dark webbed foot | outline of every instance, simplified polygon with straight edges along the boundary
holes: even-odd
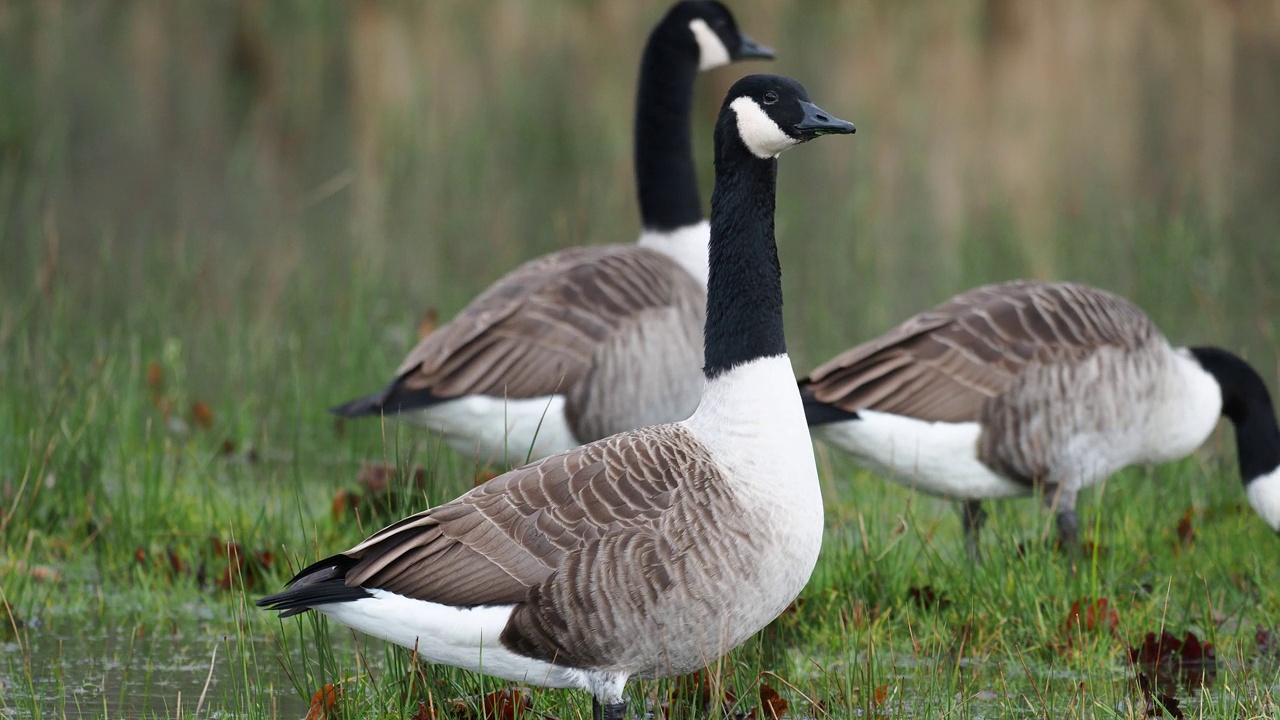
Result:
[[[615,703],[603,704],[597,699],[593,698],[593,720],[623,720],[625,715],[626,707],[625,701]]]

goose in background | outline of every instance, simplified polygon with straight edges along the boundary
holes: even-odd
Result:
[[[1235,425],[1240,471],[1251,507],[1274,529],[1280,531],[1280,437],[1272,402],[1264,381],[1247,362],[1226,350],[1208,347],[1174,348],[1142,311],[1126,299],[1095,288],[1069,283],[1017,281],[972,289],[911,318],[883,336],[857,346],[820,366],[799,383],[813,437],[851,454],[876,471],[905,486],[937,496],[962,501],[967,550],[972,560],[978,559],[978,533],[985,517],[982,500],[1025,495],[1043,487],[1045,502],[1056,509],[1056,521],[1062,546],[1075,549],[1078,541],[1077,492],[1130,465],[1171,461],[1188,455],[1206,441],[1222,415]]]
[[[386,414],[438,431],[459,452],[483,462],[535,459],[630,429],[689,417],[702,394],[702,328],[705,316],[709,226],[703,218],[689,127],[696,74],[737,60],[772,57],[774,53],[739,31],[731,13],[719,1],[691,0],[675,4],[651,33],[643,53],[636,106],[634,162],[643,230],[637,244],[574,247],[534,259],[501,278],[445,324],[423,339],[407,356],[385,389],[332,409],[338,416],[353,417]]]
[[[508,472],[447,503],[396,522],[347,551],[320,561],[298,572],[287,590],[257,601],[288,616],[312,609],[368,634],[417,650],[421,658],[541,686],[585,689],[593,695],[595,718],[622,718],[624,685],[630,677],[668,677],[701,668],[740,644],[782,612],[804,587],[816,563],[823,532],[822,500],[810,437],[784,340],[780,270],[773,230],[777,154],[822,134],[855,132],[852,124],[832,117],[812,104],[800,83],[779,76],[755,75],[739,80],[728,93],[715,126],[715,182],[711,206],[710,269],[705,326],[705,391],[695,412],[684,421],[628,431]]]

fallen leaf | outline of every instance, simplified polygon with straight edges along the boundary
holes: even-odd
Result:
[[[410,720],[437,720],[438,715],[432,706],[426,702],[418,700],[418,708]]]
[[[1067,626],[1070,631],[1080,627],[1089,632],[1093,632],[1104,627],[1108,632],[1114,632],[1119,624],[1119,616],[1117,611],[1111,607],[1108,598],[1103,597],[1091,602],[1086,597],[1074,601],[1068,615]]]
[[[352,511],[360,505],[361,497],[359,493],[352,492],[342,488],[338,488],[335,492],[331,505],[331,518],[336,522],[344,518],[348,513]]]
[[[1255,636],[1255,648],[1258,653],[1264,655],[1275,655],[1280,648],[1280,639],[1274,629],[1266,628],[1260,626],[1256,629]]]
[[[331,683],[325,685],[313,694],[305,720],[324,720],[332,716],[337,702],[342,694],[342,687]]]
[[[449,702],[453,709],[452,716],[465,720],[511,720],[529,715],[532,703],[528,688],[512,686],[488,694],[479,699],[478,703],[469,702],[468,699],[455,699]],[[479,704],[481,713],[478,719],[472,709],[474,704]],[[420,702],[420,712],[423,707]],[[474,696],[470,700],[475,701]]]
[[[366,463],[358,470],[357,481],[371,496],[386,493],[390,486],[390,481],[395,477],[397,470],[396,466],[383,464]],[[424,488],[426,481],[425,468],[416,466],[410,469],[409,474],[413,485],[418,488]]]
[[[1162,665],[1185,666],[1200,666],[1216,663],[1216,654],[1211,643],[1203,643],[1189,630],[1182,640],[1166,630],[1162,630],[1159,636],[1152,632],[1146,634],[1142,643],[1136,647],[1130,647],[1129,654],[1131,662],[1145,666],[1153,667]]]
[[[524,688],[506,688],[489,694],[484,697],[482,705],[485,720],[515,720],[516,716],[526,714],[531,704],[528,690]]]
[[[951,602],[945,594],[938,593],[931,585],[926,585],[922,586],[914,586],[908,589],[907,598],[919,607],[923,609],[932,610],[942,610],[949,606]]]
[[[424,339],[436,330],[438,326],[439,314],[438,309],[434,306],[430,306],[424,312],[418,324],[417,332],[419,341]]]
[[[762,710],[763,720],[778,720],[786,714],[788,707],[788,702],[775,690],[767,684],[761,683],[759,687],[759,696]]]
[[[1196,514],[1196,510],[1194,506],[1189,506],[1184,512],[1177,524],[1176,529],[1176,533],[1178,540],[1177,545],[1181,547],[1189,547],[1193,544],[1195,537],[1195,531],[1193,525],[1193,518]]]
[[[54,567],[49,565],[34,565],[29,570],[29,574],[32,579],[41,582],[55,582],[61,579],[61,571]]]
[[[19,615],[7,601],[0,600],[0,630],[7,631],[11,631],[15,628],[19,628],[23,627],[25,623]]]
[[[212,426],[214,418],[214,412],[208,405],[200,401],[195,401],[191,407],[191,416],[195,425],[203,429],[208,429]]]
[[[153,394],[157,395],[162,392],[164,382],[163,371],[160,364],[156,362],[150,362],[147,368],[146,381],[149,388]]]

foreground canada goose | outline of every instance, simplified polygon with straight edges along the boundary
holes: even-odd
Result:
[[[1272,528],[1280,530],[1280,433],[1265,382],[1246,361],[1220,348],[1173,348],[1147,316],[1129,301],[1102,290],[1076,284],[1019,281],[975,288],[911,318],[883,336],[853,348],[816,369],[799,383],[813,436],[847,452],[901,484],[934,495],[963,501],[967,551],[976,561],[983,499],[1025,495],[1041,485],[1047,503],[1056,504],[1058,529],[1064,547],[1076,548],[1078,527],[1075,509],[1077,492],[1132,464],[1167,462],[1188,455],[1205,441],[1223,414],[1235,424],[1240,470],[1251,506]]]
[[[643,229],[638,244],[574,247],[532,260],[505,276],[412,350],[384,390],[332,409],[342,417],[389,414],[438,431],[457,451],[485,462],[542,457],[626,430],[689,417],[702,393],[702,329],[705,313],[709,227],[703,218],[690,136],[690,117],[696,73],[742,59],[772,57],[772,52],[738,31],[733,17],[721,3],[698,0],[677,3],[653,30],[643,53],[636,109],[634,159]]]
[[[773,232],[777,154],[821,134],[854,132],[853,125],[823,113],[793,79],[757,74],[732,86],[717,118],[704,362],[705,391],[697,410],[686,420],[622,433],[511,471],[450,502],[395,523],[346,552],[317,562],[294,576],[289,589],[257,602],[286,616],[313,609],[357,629],[416,650],[421,658],[547,687],[578,687],[593,693],[595,717],[620,718],[624,712],[623,689],[629,677],[664,677],[699,669],[741,643],[782,612],[806,584],[818,556],[824,520],[813,451],[784,340],[780,272]]]

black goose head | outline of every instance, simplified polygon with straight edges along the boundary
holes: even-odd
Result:
[[[1222,414],[1234,424],[1239,467],[1249,501],[1255,510],[1273,529],[1280,531],[1280,432],[1270,394],[1263,379],[1249,363],[1229,351],[1213,347],[1192,347],[1189,351],[1204,370],[1214,377],[1222,393]]]
[[[685,0],[674,5],[660,25],[684,34],[689,47],[698,54],[698,70],[704,71],[746,59],[774,59],[774,52],[771,48],[761,45],[739,30],[732,14],[724,5],[716,0]]]
[[[854,124],[830,115],[810,101],[808,93],[800,83],[790,78],[774,75],[761,74],[744,77],[731,87],[725,101],[725,108],[732,111],[739,140],[750,153],[760,159],[774,158],[788,148],[826,134],[850,134],[856,131]],[[728,115],[722,109],[722,116]]]

